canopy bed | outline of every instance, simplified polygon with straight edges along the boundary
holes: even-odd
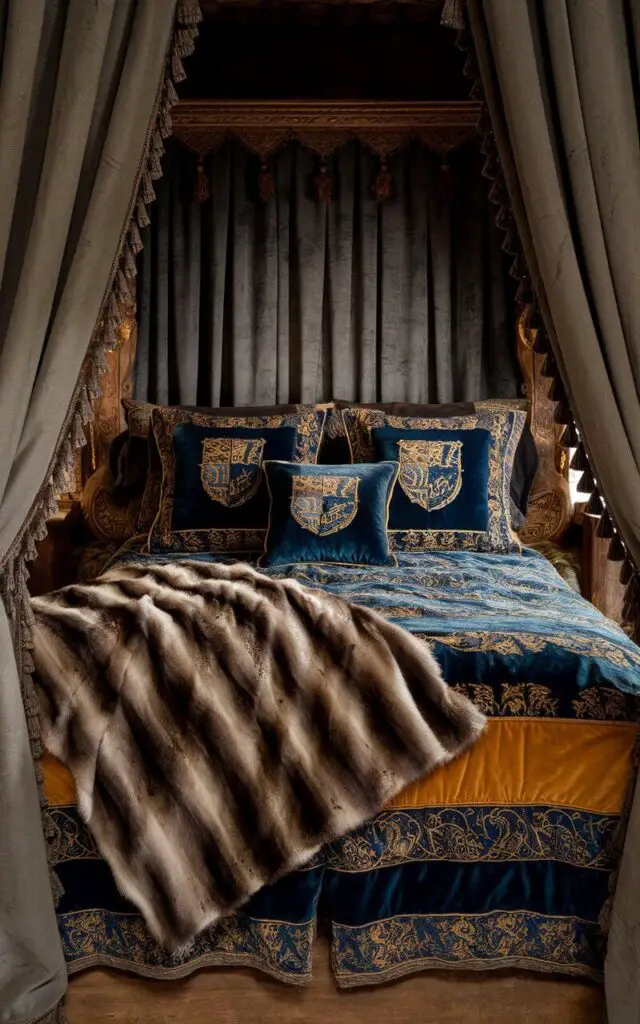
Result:
[[[484,89],[468,101],[179,101],[166,74],[151,115],[122,237],[91,358],[102,378],[101,396],[83,371],[73,397],[72,436],[60,433],[66,477],[55,471],[8,550],[3,585],[37,757],[36,691],[47,748],[38,768],[61,942],[68,973],[109,965],[147,977],[179,978],[203,967],[251,967],[296,986],[310,980],[316,926],[329,930],[334,978],[341,989],[367,986],[427,968],[479,970],[513,967],[602,981],[607,930],[635,783],[640,655],[635,643],[637,534],[629,501],[607,477],[595,412],[567,360],[570,314],[538,231],[507,84],[513,68],[504,57],[506,5],[445,3],[444,15],[480,64]],[[624,631],[581,596],[569,478],[569,463],[580,471],[592,546],[610,541],[609,559],[622,562]],[[25,559],[36,556],[34,515],[50,519],[56,494],[72,511],[58,522],[58,571],[31,575],[31,611],[25,598]],[[196,798],[205,756],[209,780],[235,807],[234,826],[210,824],[217,846],[189,842],[211,810]],[[194,39],[198,5],[180,2],[166,69],[178,81]],[[626,1024],[634,982],[619,947],[606,994],[612,1023]],[[206,665],[231,702],[204,713],[191,665]],[[619,406],[607,392],[623,465],[634,407],[629,393]],[[279,708],[249,701],[246,720],[237,716],[260,664]],[[257,744],[262,790],[246,788],[255,771],[251,746],[210,759],[237,731]],[[235,725],[176,764],[212,714]],[[380,640],[398,689],[393,698],[365,660]],[[316,677],[287,637],[327,653],[316,678],[322,697],[305,706]],[[479,181],[478,134],[498,227],[471,181]],[[6,1020],[60,1019],[29,998]],[[613,902],[613,942],[622,943],[634,909]],[[279,787],[293,787],[288,812],[291,845],[283,852]],[[322,757],[291,753],[285,723]],[[619,885],[632,886],[628,844],[637,840],[632,816]],[[545,37],[560,48],[565,28],[549,10]],[[343,661],[354,629],[364,668]],[[249,656],[241,672],[229,656],[232,635]],[[334,707],[320,679],[345,687]],[[174,4],[168,3],[160,52],[165,54]],[[283,603],[298,616],[277,632]],[[171,105],[174,136],[161,167]],[[313,266],[319,286],[303,282],[304,267]],[[415,999],[429,999],[429,971]],[[174,788],[185,770],[195,787]],[[493,261],[502,241],[508,268]],[[162,838],[162,823],[185,842]],[[156,218],[145,212],[157,190]]]

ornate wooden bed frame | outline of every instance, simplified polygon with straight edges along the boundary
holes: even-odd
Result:
[[[194,152],[199,160],[230,136],[240,140],[264,159],[294,138],[323,159],[350,139],[357,138],[384,161],[388,155],[414,138],[444,158],[476,134],[481,104],[470,102],[389,103],[317,101],[246,102],[197,100],[179,102],[173,113],[174,135]],[[549,398],[550,380],[540,372],[544,357],[533,352],[534,333],[526,328],[526,319],[523,315],[515,326],[518,356],[524,380],[523,391],[529,402],[530,427],[539,452],[539,470],[530,499],[528,519],[520,535],[525,543],[543,540],[559,540],[567,528],[572,512],[568,480],[568,451],[560,445],[562,430],[554,421],[556,403]],[[92,519],[103,518],[102,535],[108,537],[115,525],[110,503],[97,500],[106,471],[106,456],[110,442],[125,426],[120,400],[131,393],[131,372],[135,352],[136,330],[134,309],[121,326],[119,348],[110,355],[92,433],[80,476],[84,484],[96,469],[101,469],[97,479],[92,479],[83,505],[91,505]]]

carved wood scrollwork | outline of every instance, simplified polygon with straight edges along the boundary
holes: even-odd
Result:
[[[555,422],[554,416],[557,403],[549,398],[550,379],[544,376],[541,371],[544,357],[533,352],[536,330],[527,327],[528,318],[526,309],[518,320],[517,330],[519,362],[524,376],[524,390],[529,400],[530,414],[530,426],[539,455],[539,467],[529,500],[527,519],[519,535],[524,544],[542,540],[558,540],[566,529],[572,517],[572,508],[568,478],[568,450],[560,445],[563,428]]]
[[[454,102],[290,101],[239,101],[191,100],[179,102],[172,112],[173,133],[201,158],[228,138],[237,138],[264,159],[293,139],[297,140],[324,158],[351,139],[358,139],[380,157],[385,157],[414,138],[443,157],[476,134],[482,105],[473,101]]]

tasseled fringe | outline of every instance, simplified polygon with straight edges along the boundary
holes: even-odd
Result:
[[[194,188],[194,199],[199,203],[205,203],[210,197],[210,183],[208,175],[204,167],[202,158],[198,159],[196,176]]]
[[[156,117],[155,129],[150,135],[144,171],[139,182],[133,217],[123,238],[119,259],[114,269],[110,293],[97,325],[70,404],[43,487],[34,502],[30,513],[4,558],[0,584],[0,594],[7,612],[20,672],[22,694],[43,817],[43,831],[46,839],[52,892],[56,904],[64,891],[53,869],[57,859],[57,834],[42,790],[43,774],[38,762],[42,752],[37,700],[31,675],[34,669],[31,652],[33,620],[27,589],[28,572],[26,563],[37,558],[37,543],[47,536],[47,523],[57,509],[59,495],[76,491],[77,451],[87,443],[87,433],[92,430],[94,413],[91,402],[100,396],[99,378],[107,368],[106,350],[118,344],[118,325],[131,308],[136,255],[143,246],[140,231],[150,223],[145,205],[156,197],[152,182],[162,175],[161,160],[164,150],[163,141],[171,132],[171,109],[179,99],[174,84],[185,77],[181,59],[192,52],[201,14],[197,0],[179,0],[175,18],[183,27],[175,28]],[[40,1024],[65,1024],[64,1012],[57,1006]]]
[[[260,163],[258,178],[258,194],[261,201],[266,202],[270,201],[275,196],[275,181],[269,164],[265,158]]]
[[[379,203],[386,202],[391,198],[392,190],[392,177],[385,158],[381,157],[378,171],[372,187],[372,194],[374,199]]]
[[[584,472],[588,467],[588,462],[583,444],[581,442],[577,447],[571,460],[570,469],[577,471]]]
[[[327,204],[331,203],[333,196],[332,180],[326,164],[326,160],[322,159],[314,175],[313,181],[315,192],[315,198],[318,203]]]
[[[611,540],[608,551],[607,557],[609,561],[622,561],[625,556],[625,548],[618,532],[615,531]]]
[[[454,29],[461,32],[465,27],[463,7],[463,0],[445,0],[440,22],[442,26]]]
[[[581,493],[589,495],[594,491],[595,483],[593,476],[589,468],[587,467],[582,474],[577,484],[577,490]]]
[[[606,509],[602,514],[596,530],[596,534],[599,538],[606,539],[611,539],[613,536],[613,523]]]

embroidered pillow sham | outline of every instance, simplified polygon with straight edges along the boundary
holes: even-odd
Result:
[[[354,462],[394,457],[400,462],[399,480],[390,507],[389,532],[391,549],[404,551],[463,550],[506,552],[520,549],[520,543],[512,527],[510,512],[510,483],[515,453],[526,419],[524,411],[495,409],[480,410],[470,416],[439,418],[401,417],[370,409],[347,409],[342,412]]]
[[[250,552],[262,550],[268,521],[269,499],[263,472],[263,462],[269,457],[301,462],[315,462],[321,439],[325,416],[325,411],[255,416],[217,416],[177,409],[155,409],[152,414],[152,430],[162,470],[162,483],[158,511],[149,536],[148,547],[151,552],[184,551]]]
[[[265,545],[265,551],[258,564],[263,567],[300,562],[332,562],[362,565],[397,565],[395,557],[390,553],[387,529],[390,499],[398,472],[397,462],[381,462],[370,464],[322,466],[302,465],[279,461],[267,461],[264,465],[270,497],[269,525]]]
[[[510,398],[481,400],[475,402],[446,403],[438,405],[432,404],[398,403],[352,403],[342,400],[336,400],[334,409],[328,413],[319,462],[346,462],[350,456],[342,410],[349,408],[356,409],[376,409],[393,416],[443,419],[471,415],[479,411],[528,411],[527,399]],[[519,530],[525,522],[529,494],[538,469],[538,453],[529,425],[525,424],[515,454],[510,485],[510,510],[513,529]]]

